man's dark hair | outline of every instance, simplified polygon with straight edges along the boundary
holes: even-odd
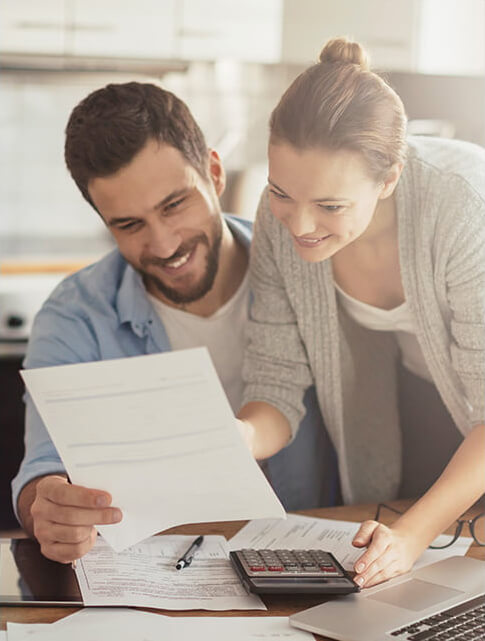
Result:
[[[203,134],[186,105],[172,93],[149,83],[130,82],[122,84],[110,84],[91,93],[75,107],[71,114],[66,128],[65,159],[68,170],[86,200],[94,206],[88,192],[88,183],[93,178],[109,176],[128,164],[149,140],[153,139],[176,148],[203,178],[207,178],[208,164],[208,150]]]

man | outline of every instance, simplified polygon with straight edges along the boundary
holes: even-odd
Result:
[[[221,214],[219,198],[225,188],[225,172],[216,151],[208,149],[202,133],[185,104],[174,95],[152,84],[131,83],[110,85],[91,94],[72,111],[66,130],[65,158],[68,169],[85,199],[95,208],[116,241],[117,248],[100,261],[67,278],[52,294],[37,315],[24,365],[28,368],[128,357],[206,344],[234,412],[239,409],[243,385],[241,374],[244,346],[244,325],[248,316],[249,290],[247,270],[251,223]],[[94,544],[96,533],[94,525],[119,522],[123,514],[111,504],[111,496],[103,491],[71,485],[59,457],[29,396],[26,394],[26,455],[13,484],[13,503],[25,531],[39,540],[44,556],[66,563],[84,555]],[[269,463],[269,474],[288,509],[327,503],[321,492],[329,493],[321,477],[332,464],[314,397],[298,442]],[[300,469],[288,470],[292,460]]]

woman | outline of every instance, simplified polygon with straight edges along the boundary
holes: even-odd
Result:
[[[251,261],[254,300],[245,367],[245,404],[239,415],[246,438],[256,458],[267,458],[291,440],[301,417],[303,391],[314,382],[321,410],[339,457],[341,489],[345,502],[375,501],[397,497],[401,481],[401,430],[404,445],[408,428],[399,409],[398,370],[439,400],[440,412],[414,429],[429,452],[432,465],[442,440],[456,441],[422,498],[389,528],[371,520],[361,525],[353,544],[367,549],[355,564],[357,582],[365,588],[408,570],[430,542],[483,494],[485,484],[484,357],[485,324],[485,150],[467,143],[425,138],[406,139],[406,118],[400,98],[383,80],[368,69],[365,53],[358,44],[337,38],[324,47],[318,63],[301,74],[286,91],[270,118],[269,184],[262,197],[256,222]]]

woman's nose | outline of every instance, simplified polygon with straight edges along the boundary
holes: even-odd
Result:
[[[285,222],[288,229],[295,236],[305,236],[314,233],[317,227],[314,217],[307,207],[299,207],[288,213]]]

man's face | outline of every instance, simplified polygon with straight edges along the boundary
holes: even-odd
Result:
[[[208,179],[203,179],[175,147],[150,140],[128,165],[111,176],[90,180],[88,187],[90,197],[114,237],[123,256],[143,277],[147,290],[162,301],[178,305],[188,304],[202,298],[212,287],[217,272],[222,234],[222,220],[218,197],[223,191],[223,171],[216,153],[211,151]]]

